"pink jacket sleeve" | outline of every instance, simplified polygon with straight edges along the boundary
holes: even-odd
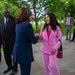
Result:
[[[57,42],[54,46],[53,48],[57,50],[58,50],[58,49],[60,46],[62,42],[62,35],[61,30],[59,26],[58,25],[56,30],[57,32]]]

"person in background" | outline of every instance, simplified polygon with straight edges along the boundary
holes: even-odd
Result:
[[[13,71],[9,74],[11,75],[15,75],[17,73],[17,69],[18,65],[17,67],[18,64],[17,63],[13,63],[12,54],[13,48],[15,41],[15,18],[11,16],[10,17],[10,13],[8,9],[6,7],[5,9],[4,7],[3,12],[4,17],[0,19],[0,31],[2,39],[2,42],[4,54],[5,61],[7,65],[7,69],[3,72],[4,74],[12,70]]]
[[[64,21],[66,30],[66,40],[69,40],[70,42],[71,38],[71,28],[74,24],[74,20],[72,16],[71,18],[71,14],[69,12],[68,15],[65,19]],[[69,38],[68,36],[69,34]]]
[[[1,61],[1,57],[2,59],[1,52],[1,48],[2,42],[1,33],[0,36],[0,63]]]
[[[40,37],[36,35],[35,37],[32,26],[30,22],[30,20],[32,17],[32,13],[28,8],[22,7],[21,9],[20,7],[20,11],[19,9],[18,15],[16,19],[16,30],[15,28],[16,35],[15,44],[13,50],[13,58],[15,63],[17,60],[20,65],[21,75],[30,75],[31,68],[31,64],[34,60],[32,48],[32,44],[38,43],[37,42],[39,38]]]
[[[42,44],[40,49],[42,53],[43,59],[44,68],[46,75],[60,75],[58,66],[56,61],[57,57],[58,49],[60,46],[62,39],[61,29],[60,25],[57,21],[55,15],[52,13],[48,13],[47,15],[46,13],[45,19],[45,23],[42,27],[40,31],[40,34],[39,39],[42,40]]]

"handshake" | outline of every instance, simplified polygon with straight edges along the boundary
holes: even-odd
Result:
[[[37,36],[40,36],[40,33],[36,33],[33,35]]]

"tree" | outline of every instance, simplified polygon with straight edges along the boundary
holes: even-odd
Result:
[[[43,16],[45,14],[49,12],[52,12],[56,15],[57,19],[62,19],[66,16],[68,12],[72,14],[74,17],[75,13],[75,9],[74,11],[75,4],[75,0],[70,1],[72,0],[5,0],[3,1],[7,1],[13,4],[14,5],[15,5],[20,8],[21,7],[26,7],[32,10],[33,14],[33,21],[35,21],[36,29],[37,32],[38,30],[38,22]]]
[[[47,12],[45,13],[49,13],[52,12],[56,15],[57,15],[58,20],[59,18],[64,16],[63,7],[64,9],[65,4],[63,3],[66,3],[62,1],[64,0],[46,0],[44,3],[45,9]]]
[[[67,15],[67,13],[71,13],[73,17],[75,14],[75,9],[74,11],[75,5],[75,0],[70,1],[72,0],[45,0],[44,7],[45,5],[45,10],[48,12],[52,12],[56,14],[58,19],[61,18],[65,18],[63,17]]]
[[[2,12],[4,8],[8,8],[10,10],[10,14],[15,17],[17,14],[17,12],[19,8],[12,4],[12,3],[0,1],[0,18],[3,17],[3,12]],[[12,6],[13,6],[13,7],[12,8]]]
[[[30,4],[31,7],[30,8],[32,9],[33,15],[33,19],[35,22],[36,27],[36,31],[38,31],[38,21],[42,18],[45,13],[44,7],[43,4],[43,0],[31,0],[30,2],[31,6]]]
[[[31,10],[33,13],[33,18],[32,18],[35,23],[36,27],[36,31],[38,31],[38,21],[43,17],[41,16],[45,14],[45,12],[43,4],[43,0],[12,0],[14,1],[10,0],[6,0],[9,2],[17,6],[18,7],[26,7],[30,9],[31,9]]]

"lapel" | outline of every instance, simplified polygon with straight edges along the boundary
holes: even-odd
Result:
[[[2,29],[4,30],[6,30],[7,29],[10,24],[11,18],[9,18],[6,28],[6,29],[4,29],[4,18],[2,18]]]
[[[50,35],[49,40],[53,38],[51,37],[55,37],[56,36],[57,38],[57,28],[54,32],[52,29]]]
[[[55,34],[52,32],[54,32],[51,28],[51,32],[49,38],[49,39],[48,38],[48,37],[46,29],[45,30],[44,32],[46,33],[44,35],[47,40],[48,40],[49,40],[50,40],[52,35]]]
[[[44,36],[46,40],[50,40],[52,35],[53,35],[53,31],[52,29],[49,37],[48,39],[48,37],[46,29],[44,31]]]
[[[45,32],[44,36],[48,41],[48,37],[46,29],[45,28],[44,34]]]
[[[49,37],[49,41],[51,38],[52,34],[53,30],[52,29]]]
[[[11,22],[11,18],[9,18],[6,29],[8,28]]]
[[[2,18],[2,19],[1,23],[2,21],[1,26],[4,31],[4,18]]]

